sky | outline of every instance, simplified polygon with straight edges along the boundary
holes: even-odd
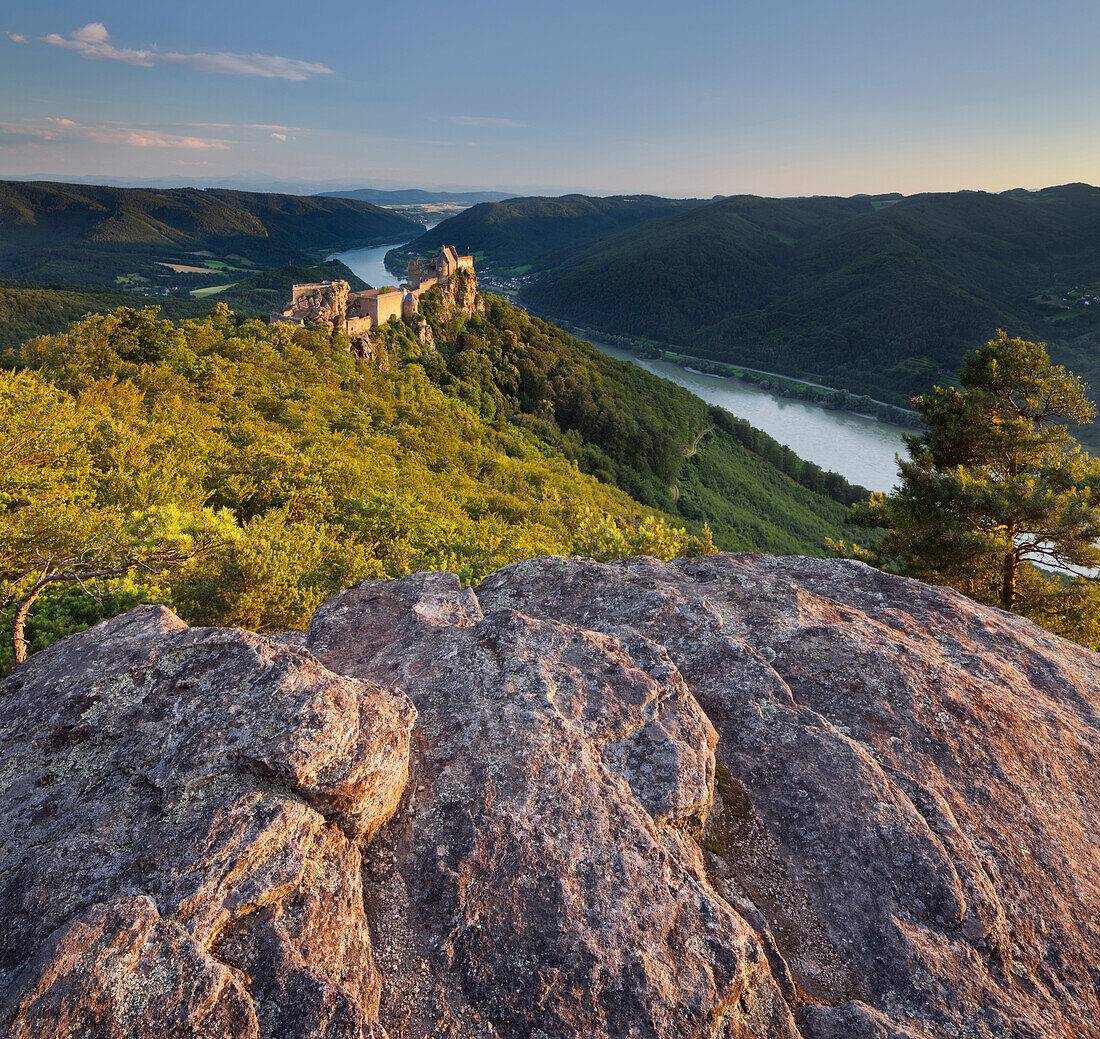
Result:
[[[774,196],[1032,188],[1075,181],[1100,183],[1100,63],[1095,59],[1100,7],[1095,1],[782,0],[658,3],[642,0],[421,2],[395,6],[333,0],[323,4],[210,0],[168,4],[134,0],[55,0],[41,5],[0,0],[0,177],[43,176],[104,182],[292,184],[303,190],[357,186],[493,189],[531,193],[648,193],[680,197],[748,193]]]

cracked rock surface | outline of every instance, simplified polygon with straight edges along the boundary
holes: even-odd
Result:
[[[307,633],[266,638],[238,630],[189,628],[163,608],[140,608],[36,654],[4,683],[0,735],[0,1031],[18,1036],[554,1037],[853,1039],[1100,1037],[1100,657],[1007,614],[846,561],[719,555],[683,561],[540,559],[509,565],[470,590],[446,573],[358,584],[321,605]]]
[[[361,893],[359,846],[391,816],[405,786],[414,709],[404,698],[360,680],[334,675],[307,653],[240,630],[189,628],[166,609],[141,607],[38,653],[4,683],[0,770],[0,1029],[14,1036],[358,1036],[371,1034],[381,990]]]

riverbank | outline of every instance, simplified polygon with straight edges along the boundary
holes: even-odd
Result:
[[[594,339],[591,333],[564,322],[554,322],[609,356],[639,366],[690,390],[697,396],[750,423],[801,458],[840,475],[852,483],[878,491],[890,490],[897,481],[896,453],[906,453],[903,435],[916,425],[901,408],[895,425],[876,415],[864,415],[850,403],[847,409],[826,406],[819,389],[808,385],[803,388],[817,390],[812,396],[798,396],[796,380],[760,373],[761,379],[737,379],[724,372],[702,372],[713,363],[687,357],[646,359],[625,346]],[[384,260],[392,245],[346,252],[334,255],[370,285],[392,284],[400,278],[387,268]],[[488,289],[516,303],[513,293],[489,284]]]
[[[731,378],[698,372],[664,359],[640,357],[626,349],[591,338],[580,337],[604,354],[637,366],[687,389],[704,400],[747,422],[799,456],[825,470],[838,473],[850,482],[875,491],[890,491],[898,481],[896,454],[906,455],[904,436],[916,428],[896,425],[851,412],[824,408],[820,404],[791,399],[754,384]]]
[[[919,416],[915,411],[846,390],[795,377],[682,353],[671,348],[671,344],[662,344],[611,333],[604,333],[573,325],[566,319],[530,312],[553,323],[571,334],[588,341],[595,335],[600,341],[628,351],[642,359],[667,361],[694,373],[738,380],[758,387],[776,395],[813,404],[831,410],[841,411],[904,428],[919,426]]]

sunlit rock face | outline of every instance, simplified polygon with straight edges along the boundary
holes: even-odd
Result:
[[[448,573],[359,584],[324,603],[307,633],[271,639],[236,630],[190,629],[163,608],[140,608],[36,654],[4,683],[0,743],[0,1027],[16,1036],[599,1037],[1100,1037],[1100,811],[1100,658],[1010,615],[849,562],[720,555],[667,563],[645,558],[610,564],[552,558],[515,563],[466,590]]]
[[[36,654],[4,684],[0,814],[0,1024],[15,1036],[366,1035],[376,1017],[380,988],[362,894],[359,847],[392,815],[406,783],[414,710],[405,698],[357,679],[334,675],[308,653],[240,630],[190,629],[167,609],[139,608]]]

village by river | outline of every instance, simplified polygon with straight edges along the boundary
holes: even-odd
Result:
[[[732,414],[746,420],[796,452],[800,456],[871,490],[888,491],[897,481],[896,453],[904,453],[903,428],[858,415],[834,410],[778,396],[756,386],[734,379],[693,372],[668,362],[638,358],[626,350],[590,339],[593,346],[609,356],[635,364],[691,391],[709,403],[723,407]],[[394,283],[398,280],[384,268],[384,255],[398,243],[374,248],[350,250],[333,255],[372,287]]]

